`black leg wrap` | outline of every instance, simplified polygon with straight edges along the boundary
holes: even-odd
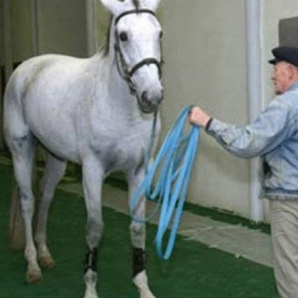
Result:
[[[134,277],[139,273],[145,269],[145,253],[143,249],[139,248],[133,248],[133,277]]]
[[[85,266],[84,273],[85,273],[90,269],[95,272],[97,272],[97,248],[95,248],[92,250],[91,251],[88,247],[88,252],[86,253],[85,262]]]

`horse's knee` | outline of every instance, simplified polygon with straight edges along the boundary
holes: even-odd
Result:
[[[34,198],[32,194],[30,194],[22,192],[20,196],[21,202],[21,207],[23,218],[28,217],[26,216],[32,217],[34,212]]]
[[[88,221],[86,229],[86,237],[87,243],[90,249],[96,248],[98,244],[102,237],[104,228],[104,225],[102,221],[94,220],[92,219]]]
[[[130,228],[130,232],[132,245],[133,247],[144,248],[145,244],[145,240],[146,234],[145,224],[136,222],[135,221],[131,223]]]

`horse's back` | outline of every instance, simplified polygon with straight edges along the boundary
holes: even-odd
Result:
[[[48,90],[51,86],[61,85],[66,86],[68,81],[72,76],[74,79],[79,70],[87,59],[81,59],[68,56],[58,55],[44,55],[32,58],[25,61],[15,70],[10,79],[7,86],[6,93],[11,89],[14,89],[15,94],[25,98],[32,89],[36,92],[44,90]],[[38,90],[38,86],[45,87]],[[14,100],[10,98],[9,100]]]

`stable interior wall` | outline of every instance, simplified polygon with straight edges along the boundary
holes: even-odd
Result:
[[[2,130],[3,116],[3,108],[2,99],[4,90],[4,66],[3,68],[4,62],[4,1],[0,0],[0,149],[1,151],[4,147],[4,143]]]
[[[109,11],[102,5],[100,1],[96,0],[95,0],[95,4],[96,12],[95,16],[96,18],[96,47],[98,51],[104,51],[107,45],[108,41],[108,33],[111,15]]]
[[[4,0],[0,0],[0,65],[3,66],[4,64]]]
[[[187,3],[177,0],[162,0],[162,22],[165,33],[164,38],[164,56],[166,61],[164,75],[165,95],[165,101],[162,108],[162,114],[164,133],[170,127],[183,107],[192,104],[197,104],[209,111],[211,115],[225,121],[240,125],[247,123],[248,119],[247,85],[245,4],[247,0],[208,1],[200,0],[188,0]],[[208,207],[213,207],[227,210],[245,217],[250,218],[250,169],[248,161],[233,156],[225,151],[211,138],[202,131],[197,161],[195,165],[187,201]],[[277,46],[279,38],[278,34],[279,20],[298,16],[298,0],[274,1],[260,1],[261,9],[261,27],[262,85],[263,94],[260,103],[264,106],[269,102],[273,95],[273,87],[270,80],[272,68],[267,62],[272,56],[271,49]],[[264,199],[264,221],[269,222],[268,202]]]
[[[165,99],[162,109],[162,115],[164,132],[170,127],[183,107],[190,105],[199,105],[206,109],[213,116],[225,121],[241,125],[247,123],[248,115],[246,76],[246,49],[245,0],[221,0],[188,0],[186,5],[185,1],[175,0],[162,0],[162,22],[164,30],[164,47],[165,69],[164,73]],[[198,154],[188,195],[188,201],[200,205],[232,211],[243,216],[249,217],[249,164],[247,160],[240,159],[226,152],[211,138],[202,131]]]
[[[11,14],[11,38],[12,42],[11,46],[13,61],[15,63],[23,61],[37,54],[52,53],[66,54],[81,57],[85,57],[87,53],[86,30],[86,5],[85,0],[38,0],[34,1],[30,0],[10,0]]]
[[[10,19],[11,27],[11,45],[12,57],[13,63],[18,63],[34,55],[33,42],[32,26],[31,7],[31,0],[21,0],[23,1],[15,0],[10,0],[11,15]]]
[[[38,46],[38,51],[40,54],[47,53],[56,53],[70,55],[78,57],[87,57],[87,45],[86,0],[37,0]]]

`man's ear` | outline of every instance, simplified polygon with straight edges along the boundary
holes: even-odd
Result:
[[[295,66],[291,64],[288,64],[288,68],[289,78],[291,80],[296,79],[294,78],[298,79],[298,68]]]

